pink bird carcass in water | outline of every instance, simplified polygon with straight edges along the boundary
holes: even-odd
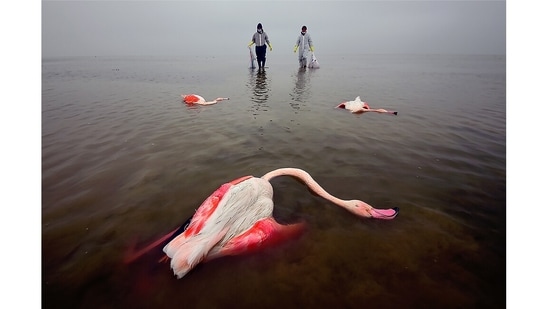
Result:
[[[206,101],[202,96],[194,94],[182,94],[181,96],[184,103],[191,105],[195,104],[204,105],[208,105],[215,104],[220,101],[225,100],[229,100],[229,98],[225,98],[221,97],[217,98],[212,101]]]
[[[361,101],[360,96],[357,96],[354,101],[349,101],[343,102],[337,105],[336,108],[343,108],[348,110],[353,113],[373,112],[382,113],[386,113],[390,114],[397,115],[397,111],[390,111],[383,109],[373,109],[365,102]]]
[[[278,176],[292,176],[301,180],[316,194],[360,217],[380,219],[392,219],[396,217],[399,211],[398,207],[390,209],[377,209],[360,200],[343,200],[333,196],[324,190],[306,171],[295,168],[282,168],[269,172],[260,178],[249,176],[245,176],[224,184],[205,200],[190,219],[178,229],[173,231],[139,252],[128,257],[127,262],[134,260],[151,249],[167,242],[163,249],[166,255],[162,260],[171,259],[171,267],[177,278],[182,278],[199,263],[225,256],[238,255],[255,251],[270,245],[274,245],[292,237],[299,235],[303,229],[303,223],[284,225],[277,223],[273,217],[273,189],[269,181]]]

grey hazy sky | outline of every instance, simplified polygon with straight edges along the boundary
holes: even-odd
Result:
[[[505,1],[329,1],[68,1],[56,1],[44,0],[42,4],[42,57],[61,56],[199,55],[242,54],[255,31],[258,22],[262,23],[276,52],[291,52],[302,25],[307,25],[317,52],[327,54],[359,53],[506,54],[506,8]]]

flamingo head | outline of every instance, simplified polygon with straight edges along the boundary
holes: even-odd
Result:
[[[229,98],[218,97],[220,98],[216,98],[215,101],[218,101],[229,100]]]
[[[345,202],[345,208],[352,213],[358,216],[367,218],[382,219],[388,220],[393,219],[397,216],[399,212],[399,208],[395,207],[390,209],[377,209],[373,207],[367,203],[360,200],[349,200]]]

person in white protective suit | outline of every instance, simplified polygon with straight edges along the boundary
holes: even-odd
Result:
[[[272,46],[270,42],[267,33],[263,30],[261,22],[257,26],[257,31],[252,35],[252,39],[248,46],[250,47],[254,44],[256,45],[255,48],[259,70],[265,70],[266,52],[266,48],[268,44],[270,51],[272,51]]]
[[[294,47],[294,54],[299,48],[298,59],[300,68],[306,68],[307,64],[307,57],[308,51],[314,52],[313,43],[311,37],[307,31],[307,26],[302,26],[301,32],[298,36],[296,44]]]

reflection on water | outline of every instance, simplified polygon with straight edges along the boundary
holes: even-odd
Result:
[[[252,92],[251,100],[256,103],[264,103],[268,100],[269,96],[270,88],[270,79],[267,78],[266,70],[257,70],[259,71],[250,70],[250,77],[248,85]]]
[[[295,75],[294,74],[295,85],[292,93],[290,93],[291,98],[292,102],[290,102],[290,106],[294,109],[299,110],[302,104],[308,101],[310,97],[311,93],[311,87],[310,82],[312,71],[305,68],[299,68]]]

